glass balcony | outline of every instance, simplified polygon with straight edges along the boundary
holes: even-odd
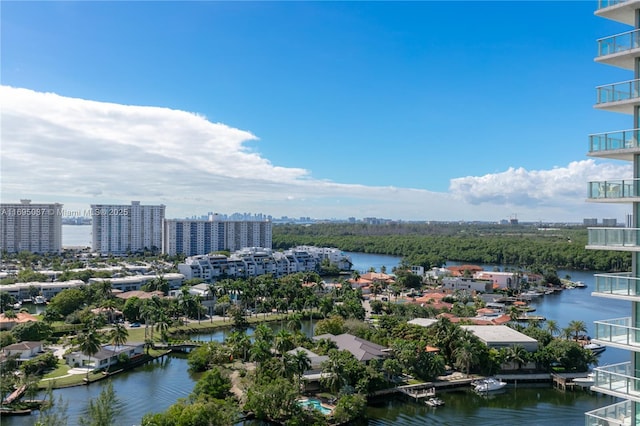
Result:
[[[599,293],[603,295],[624,296],[634,297],[635,296],[640,296],[640,278],[633,277],[631,273],[625,272],[626,273],[610,274],[598,274],[594,275],[595,279],[595,288],[594,293]]]
[[[598,10],[626,2],[629,0],[598,0]]]
[[[585,426],[618,425],[629,425],[633,423],[631,422],[632,416],[632,403],[629,401],[624,401],[585,413],[586,419]]]
[[[638,142],[640,139],[640,128],[596,134],[589,135],[589,152],[594,153],[632,148],[636,148],[639,146]]]
[[[640,95],[640,80],[636,79],[637,80],[632,80],[621,82],[596,87],[597,93],[597,105],[607,103],[624,101],[638,98]]]
[[[607,320],[595,321],[595,339],[599,342],[620,347],[624,349],[636,350],[640,350],[640,328],[632,327],[631,318],[627,316],[626,318],[622,318]]]
[[[640,48],[640,30],[633,30],[627,32],[600,39],[598,41],[598,57],[604,56]]]
[[[587,197],[591,200],[603,200],[607,199],[612,200],[617,200],[627,198],[634,198],[640,196],[639,186],[638,182],[640,179],[631,179],[627,180],[604,181],[596,182],[589,182]]]
[[[640,401],[640,378],[634,377],[634,370],[630,362],[615,364],[594,368],[595,377],[592,389],[598,392],[627,399],[631,399],[635,401]]]
[[[635,251],[634,248],[640,247],[638,243],[640,240],[640,228],[588,228],[588,243],[587,248],[605,247],[612,250],[624,250]]]

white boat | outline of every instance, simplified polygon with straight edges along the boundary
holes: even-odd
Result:
[[[34,300],[34,304],[45,304],[46,302],[46,300],[44,296],[36,296]]]
[[[573,283],[574,287],[579,288],[586,288],[587,286],[584,282],[580,281],[577,281]]]
[[[586,350],[587,349],[591,350],[594,354],[598,355],[606,350],[606,346],[595,343],[590,343],[583,346]]]
[[[505,387],[508,384],[496,378],[488,378],[472,382],[475,391],[483,393],[488,392],[499,390]]]
[[[435,407],[442,406],[444,405],[444,401],[442,399],[435,397],[430,397],[432,398],[428,398],[425,402],[425,404],[431,407]]]

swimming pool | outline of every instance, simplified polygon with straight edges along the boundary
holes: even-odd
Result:
[[[332,413],[332,409],[326,407],[322,405],[320,400],[313,398],[307,398],[309,399],[298,400],[298,404],[303,407],[308,408],[319,410],[323,415],[329,415]]]

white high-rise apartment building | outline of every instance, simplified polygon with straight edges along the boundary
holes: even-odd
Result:
[[[92,250],[104,254],[113,254],[120,255],[148,250],[153,251],[160,251],[162,247],[162,241],[165,210],[165,205],[141,205],[139,201],[132,201],[131,205],[91,205],[92,225]]]
[[[215,216],[209,220],[191,220],[173,219],[165,221],[163,253],[170,255],[183,254],[187,256],[201,255],[224,250],[232,252],[247,247],[255,247],[272,248],[272,223],[267,220],[243,221],[234,221],[220,220]]]
[[[49,204],[31,204],[31,200],[24,199],[20,203],[10,204],[0,203],[0,250],[12,253],[27,251],[35,253],[60,253],[62,249],[62,204],[55,203]]]
[[[596,62],[630,71],[633,79],[597,87],[596,109],[628,114],[632,119],[630,129],[590,135],[589,156],[632,162],[633,178],[590,182],[588,193],[589,200],[594,202],[629,203],[633,209],[628,228],[611,227],[589,228],[587,249],[626,251],[632,254],[632,270],[623,274],[596,274],[594,296],[629,301],[631,305],[630,317],[596,320],[593,342],[629,351],[629,361],[618,364],[601,366],[594,369],[595,376],[593,390],[622,399],[621,402],[586,413],[586,425],[640,425],[640,143],[640,0],[599,0],[595,15],[630,26],[630,30],[598,40],[598,53]]]

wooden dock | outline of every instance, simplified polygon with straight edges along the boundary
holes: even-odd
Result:
[[[419,400],[425,398],[434,397],[436,393],[436,390],[432,383],[425,383],[421,384],[400,386],[396,389],[402,393],[415,400]]]

